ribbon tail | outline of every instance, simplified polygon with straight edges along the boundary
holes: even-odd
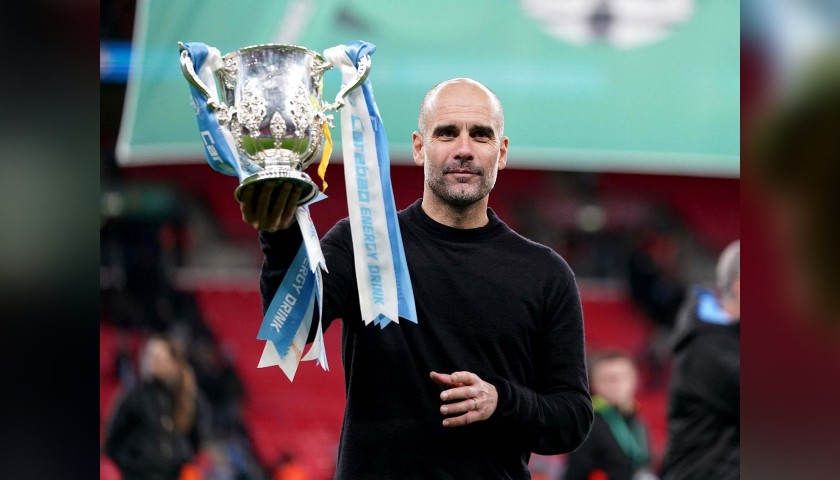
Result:
[[[258,364],[258,368],[262,368],[279,365],[281,361],[281,358],[276,349],[271,341],[265,341],[264,349]]]
[[[311,321],[314,305],[314,294],[309,300],[305,318],[309,320],[301,323],[295,334],[292,343],[285,355],[281,355],[281,360],[278,365],[290,381],[293,381],[302,358],[302,354],[311,325]]]

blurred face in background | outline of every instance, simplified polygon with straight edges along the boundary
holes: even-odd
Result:
[[[150,340],[146,343],[141,361],[141,373],[144,379],[157,379],[171,386],[178,381],[179,370],[177,361],[174,357],[170,345],[164,340],[155,338]]]
[[[634,398],[637,390],[638,380],[636,369],[631,360],[626,358],[601,359],[593,368],[590,381],[593,393],[602,397],[609,403],[624,412],[631,412],[634,407]]]
[[[765,205],[771,251],[777,258],[778,278],[785,291],[782,300],[792,301],[792,306],[808,317],[816,317],[835,327],[840,326],[840,237],[837,207],[840,202],[840,144],[837,140],[840,125],[840,47],[833,47],[816,54],[807,62],[797,81],[782,95],[780,91],[767,98],[760,118],[754,127],[751,146],[759,196]],[[780,299],[772,298],[778,304]]]

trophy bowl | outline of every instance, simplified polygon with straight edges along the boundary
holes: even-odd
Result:
[[[228,130],[238,158],[234,161],[222,159],[235,170],[240,182],[234,193],[238,201],[245,186],[264,182],[291,183],[302,186],[299,206],[308,203],[318,195],[318,188],[305,171],[315,160],[332,125],[332,116],[325,113],[340,108],[346,95],[365,80],[369,71],[369,57],[364,65],[360,64],[356,81],[341,88],[333,104],[322,101],[323,74],[332,67],[321,54],[301,46],[274,44],[248,46],[224,55],[212,70],[217,89],[210,89],[196,73],[190,53],[183,43],[180,43],[182,72],[190,84],[206,98],[207,107],[216,114],[219,127]]]

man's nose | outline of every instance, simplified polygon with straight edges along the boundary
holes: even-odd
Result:
[[[472,159],[471,138],[469,132],[463,130],[457,138],[457,148],[455,158],[462,160]]]

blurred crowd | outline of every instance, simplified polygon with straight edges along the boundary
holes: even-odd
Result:
[[[113,354],[103,371],[100,384],[116,384],[116,392],[100,413],[104,428],[103,449],[108,461],[116,463],[122,472],[122,479],[139,478],[227,479],[266,478],[270,466],[259,465],[254,456],[249,434],[242,415],[242,401],[246,391],[236,371],[230,354],[208,328],[194,296],[173,283],[175,269],[182,264],[177,253],[178,217],[137,218],[129,214],[119,218],[109,218],[100,233],[101,257],[101,324],[111,332]],[[185,408],[190,420],[175,420]]]

